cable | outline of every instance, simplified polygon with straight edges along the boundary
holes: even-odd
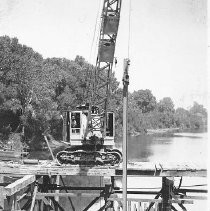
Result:
[[[98,48],[100,36],[100,32],[102,25],[102,20],[100,16],[100,24],[98,28],[96,40],[95,43],[97,44],[95,45],[93,55],[94,55],[95,63],[97,61],[96,54],[97,56],[97,52],[96,52]]]
[[[99,3],[97,13],[95,24],[94,29],[94,33],[91,45],[91,48],[89,57],[89,61],[90,61],[92,54],[92,50],[95,38],[97,25],[99,13],[101,5],[101,1],[99,1]]]

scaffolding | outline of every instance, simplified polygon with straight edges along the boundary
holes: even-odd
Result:
[[[80,200],[89,197],[95,198],[82,210],[108,210],[117,211],[123,210],[122,206],[123,198],[123,189],[115,185],[115,180],[122,177],[123,170],[121,165],[116,167],[112,166],[108,167],[92,166],[59,166],[52,161],[40,161],[36,164],[29,164],[5,162],[0,162],[0,195],[0,210],[4,211],[8,210],[18,211],[23,210],[32,211],[59,210],[63,211],[67,210],[77,210],[72,203],[72,199],[78,196]],[[187,163],[177,164],[137,162],[135,163],[128,163],[127,173],[128,177],[162,177],[162,187],[159,191],[137,190],[128,190],[127,207],[127,211],[153,211],[164,211],[175,210],[174,204],[178,204],[181,210],[187,210],[184,204],[192,204],[194,200],[206,200],[207,189],[191,189],[175,188],[173,178],[182,176],[193,177],[206,177],[207,173],[206,168],[195,164],[185,164]],[[97,185],[93,186],[71,186],[64,181],[67,175],[70,179],[74,176],[89,176],[100,177],[102,180],[101,186]],[[67,209],[60,204],[60,198],[66,198],[70,204]],[[154,199],[150,198],[142,198],[141,195],[155,195]],[[101,206],[98,208],[93,208],[100,202]],[[188,193],[195,193],[195,196],[189,196]],[[8,177],[13,179],[7,182]]]

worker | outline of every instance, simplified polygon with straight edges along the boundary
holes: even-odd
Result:
[[[71,128],[76,128],[77,126],[77,122],[74,115],[72,115],[71,126]]]

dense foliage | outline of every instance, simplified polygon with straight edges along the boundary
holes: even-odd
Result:
[[[0,134],[5,140],[10,132],[22,132],[24,140],[31,146],[40,148],[43,143],[43,138],[42,134],[45,129],[50,128],[51,132],[56,139],[61,139],[62,121],[60,113],[62,109],[74,109],[76,105],[84,103],[90,95],[91,86],[93,77],[94,66],[86,62],[83,57],[77,56],[74,61],[63,58],[49,58],[45,59],[31,48],[19,43],[17,38],[11,38],[7,36],[1,36],[0,41]],[[128,117],[130,133],[146,131],[149,128],[168,128],[172,127],[187,128],[204,128],[207,124],[207,110],[202,106],[195,102],[193,106],[189,111],[182,108],[175,109],[172,99],[169,97],[164,98],[158,102],[150,90],[139,90],[129,94],[129,119]],[[115,78],[114,74],[111,75],[111,95],[109,105],[109,109],[115,111],[116,134],[122,134],[122,90],[119,86],[119,82]]]

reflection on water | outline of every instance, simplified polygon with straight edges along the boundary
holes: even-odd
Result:
[[[206,163],[207,157],[207,133],[177,133],[172,137],[160,137],[144,136],[142,135],[134,137],[129,137],[128,142],[128,157],[129,161],[140,161],[163,162],[185,162]],[[122,148],[122,144],[117,143],[117,147]]]
[[[162,162],[191,162],[207,164],[207,133],[178,133],[171,137],[159,137],[145,136],[129,137],[128,142],[128,157],[129,161],[139,161]],[[141,188],[159,190],[161,189],[162,182],[161,177],[128,177],[128,188]],[[204,177],[183,177],[182,184],[182,188],[196,188],[195,185],[207,184],[207,179]],[[189,211],[207,211],[207,200],[194,200],[194,204],[184,205]],[[174,177],[174,183],[177,188],[180,181],[180,177]],[[117,186],[122,187],[122,180],[118,179],[116,182]],[[141,195],[141,198],[153,198],[156,196]],[[122,143],[117,143],[116,147],[122,148]],[[201,186],[200,189],[206,189],[206,186]],[[176,205],[175,206],[178,211],[181,208]],[[133,197],[139,197],[139,195],[130,195]],[[197,194],[201,196],[205,196],[205,194]]]

